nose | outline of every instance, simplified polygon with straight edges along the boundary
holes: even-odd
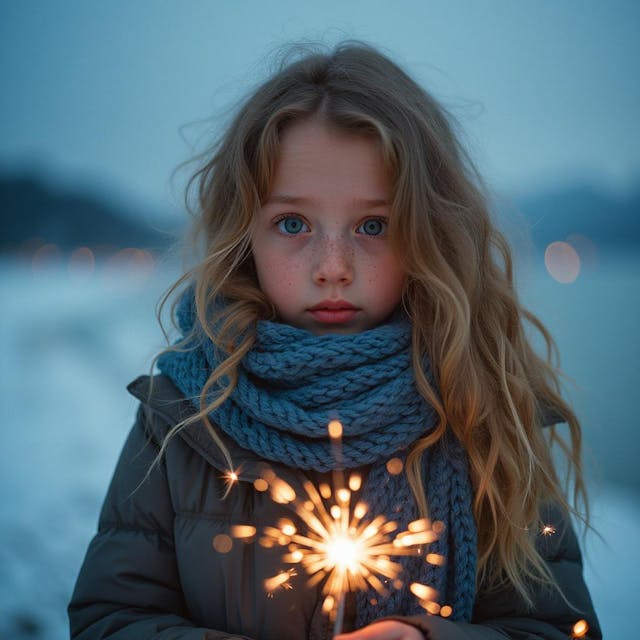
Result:
[[[341,238],[334,239],[324,238],[319,244],[315,258],[312,271],[313,279],[315,283],[321,285],[334,284],[347,285],[352,282],[354,273],[353,264],[354,253],[352,248],[347,241]]]

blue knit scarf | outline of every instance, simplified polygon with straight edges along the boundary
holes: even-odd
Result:
[[[372,465],[364,485],[362,497],[373,514],[382,514],[398,523],[402,530],[419,515],[405,474],[390,475],[385,464],[393,456],[404,458],[407,447],[434,427],[437,415],[416,389],[411,362],[411,327],[405,318],[396,316],[389,322],[371,330],[353,335],[316,335],[288,325],[266,321],[258,321],[254,347],[244,358],[238,372],[238,383],[230,398],[211,414],[211,421],[242,446],[269,460],[300,469],[321,471]],[[475,595],[477,533],[472,513],[472,495],[466,455],[460,443],[450,434],[423,455],[424,482],[431,519],[444,522],[445,532],[427,551],[447,557],[445,566],[433,566],[420,557],[402,557],[404,587],[392,591],[388,598],[378,598],[374,592],[357,594],[357,627],[386,615],[412,615],[424,613],[408,586],[415,581],[430,585],[439,592],[439,603],[453,606],[452,620],[470,621]],[[200,392],[219,360],[218,351],[208,339],[201,338],[186,351],[168,353],[159,358],[158,366],[196,406]],[[181,331],[186,335],[197,321],[192,293],[185,293],[176,314]],[[327,433],[328,421],[338,418],[344,428],[339,460]],[[375,596],[380,602],[374,606],[371,601]]]

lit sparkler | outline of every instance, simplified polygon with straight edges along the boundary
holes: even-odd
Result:
[[[402,564],[391,559],[398,556],[423,555],[423,546],[433,543],[444,530],[444,523],[423,518],[409,523],[406,531],[397,532],[398,524],[382,515],[370,516],[365,502],[353,500],[362,485],[362,477],[354,473],[345,481],[344,472],[333,472],[333,487],[323,482],[317,488],[310,480],[303,483],[303,495],[299,496],[291,485],[268,469],[253,483],[257,491],[268,491],[275,503],[290,505],[306,527],[302,533],[291,519],[282,518],[273,526],[265,528],[258,542],[265,547],[286,547],[282,562],[301,566],[309,576],[308,585],[313,586],[325,580],[322,590],[324,597],[322,608],[334,622],[334,636],[342,631],[346,592],[373,588],[379,595],[388,595],[387,584],[397,589],[402,587]],[[431,586],[413,582],[409,587],[424,609],[435,615],[450,616],[452,611],[450,606],[440,606],[436,601],[438,594]],[[277,589],[292,589],[290,578],[298,574],[294,567],[264,580],[265,589],[270,598]],[[336,460],[341,461],[342,424],[333,419],[327,426]],[[232,528],[231,536],[251,540],[256,532],[254,527],[241,525]],[[394,458],[386,465],[389,473],[395,475],[402,472],[402,460]],[[425,562],[440,566],[446,562],[445,556],[427,552]],[[238,479],[238,470],[227,472],[227,493]]]
[[[438,525],[425,518],[411,522],[406,531],[397,532],[398,524],[381,515],[368,519],[368,505],[360,501],[353,504],[353,493],[362,485],[360,476],[353,474],[335,490],[323,483],[317,489],[311,481],[303,482],[304,496],[300,498],[289,484],[272,473],[268,478],[272,499],[279,503],[292,505],[296,513],[306,526],[305,532],[300,532],[292,520],[283,517],[275,527],[266,527],[259,541],[265,547],[281,546],[287,548],[282,561],[301,566],[309,576],[308,585],[313,586],[326,579],[322,589],[324,599],[322,608],[334,622],[334,634],[340,633],[344,614],[344,597],[347,592],[371,588],[383,595],[389,593],[386,584],[390,583],[396,588],[401,587],[402,565],[390,559],[394,556],[422,555],[422,546],[434,542],[437,538]],[[438,595],[434,588],[414,582],[410,588],[419,599],[422,606],[432,610],[439,607],[435,601]],[[281,586],[281,573],[264,582],[267,590]],[[442,565],[444,558],[437,554],[428,554],[424,561]]]

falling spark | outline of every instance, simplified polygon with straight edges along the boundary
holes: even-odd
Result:
[[[228,470],[223,476],[226,487],[223,497],[224,499],[228,496],[233,486],[238,482],[240,470],[236,469],[237,470]]]
[[[298,575],[294,567],[281,572],[275,576],[269,578],[264,581],[264,586],[269,597],[272,597],[274,592],[278,589],[289,590],[293,589],[293,586],[290,581],[291,578]]]
[[[345,594],[349,591],[373,589],[381,595],[388,595],[388,584],[399,589],[403,584],[401,579],[402,565],[390,558],[397,556],[422,554],[422,546],[434,542],[437,538],[436,530],[442,523],[431,523],[427,518],[410,522],[406,531],[396,533],[399,524],[380,515],[367,519],[368,507],[364,502],[354,500],[351,487],[361,487],[361,477],[353,474],[346,481],[340,481],[336,490],[325,483],[317,487],[309,481],[303,483],[304,494],[301,498],[290,485],[278,477],[272,478],[270,489],[272,500],[282,504],[290,504],[306,527],[302,533],[291,520],[281,519],[275,527],[266,527],[259,542],[266,547],[287,547],[282,560],[287,563],[299,564],[309,576],[308,584],[314,586],[326,578],[321,592],[324,596],[323,609],[335,623],[334,634],[340,633],[341,628]],[[437,599],[437,591],[422,584],[419,598],[423,606]],[[279,586],[278,575],[265,581],[265,586]],[[442,562],[438,555],[436,564]]]
[[[588,623],[583,618],[574,624],[572,631],[572,638],[580,638],[585,636],[589,629]]]

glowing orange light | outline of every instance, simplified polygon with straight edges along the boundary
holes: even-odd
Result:
[[[441,616],[446,618],[451,616],[453,612],[453,610],[451,606],[447,605],[443,606],[442,606],[440,610],[440,614]]]
[[[583,619],[577,621],[574,625],[572,630],[572,634],[574,638],[580,638],[586,635],[589,629],[588,623]]]
[[[262,478],[259,478],[255,480],[253,484],[255,489],[260,492],[265,492],[268,488],[268,484],[266,480]]]
[[[245,539],[249,539],[256,535],[256,527],[251,525],[235,525],[231,527],[231,533],[232,537],[236,538]]]
[[[446,525],[443,522],[439,521],[434,521],[432,525],[432,529],[434,533],[438,536],[442,535],[446,529]]]
[[[359,475],[352,475],[345,484],[343,472],[333,471],[334,488],[324,481],[317,487],[307,479],[303,484],[304,495],[298,496],[293,488],[274,474],[269,478],[270,494],[275,502],[289,504],[305,525],[305,531],[299,531],[291,521],[282,518],[276,527],[265,527],[260,543],[266,547],[281,546],[287,549],[282,558],[284,562],[298,564],[309,574],[308,586],[322,585],[322,593],[325,597],[322,608],[334,623],[333,636],[340,634],[345,607],[345,594],[350,591],[363,591],[371,588],[379,594],[388,595],[387,584],[399,589],[404,585],[400,577],[403,567],[399,562],[392,560],[394,556],[423,555],[423,546],[437,540],[436,528],[442,532],[445,526],[440,522],[431,523],[427,518],[411,522],[406,530],[395,534],[399,525],[382,514],[368,518],[368,507],[362,500],[353,505],[353,493],[360,489],[362,481]],[[418,591],[421,605],[425,606],[437,598],[437,591],[431,587],[414,583],[411,587],[412,591]],[[343,425],[336,420],[328,424],[329,436],[338,447]],[[275,582],[267,583],[279,585],[282,578],[274,577]]]
[[[433,565],[439,566],[443,566],[446,562],[445,556],[438,554],[432,553],[428,553],[425,558],[427,562]]]
[[[274,501],[280,504],[287,504],[295,500],[296,494],[293,488],[287,483],[279,478],[275,477],[271,489],[271,496]]]
[[[403,462],[398,458],[392,458],[387,462],[386,466],[388,473],[392,475],[398,475],[402,472],[403,468]]]
[[[557,241],[550,244],[545,251],[544,260],[546,268],[549,273],[557,282],[569,284],[575,281],[580,272],[580,258],[576,250],[569,243]]]
[[[420,583],[415,582],[410,585],[410,590],[415,596],[421,600],[432,601],[436,599],[438,595],[437,591],[431,587]]]
[[[292,568],[264,580],[264,586],[269,596],[272,595],[274,591],[280,588],[287,590],[291,590],[293,587],[290,581],[291,578],[297,575],[296,569]]]
[[[398,527],[396,522],[387,520],[382,514],[367,521],[368,507],[361,501],[352,506],[352,493],[338,477],[338,488],[334,491],[327,483],[317,487],[308,480],[303,485],[305,495],[299,497],[291,487],[276,476],[270,484],[270,494],[275,501],[281,501],[284,486],[287,500],[305,525],[305,532],[299,531],[292,521],[283,518],[273,527],[265,527],[259,543],[267,547],[280,546],[288,548],[282,559],[287,563],[299,564],[309,576],[308,583],[312,586],[324,581],[322,593],[326,596],[322,606],[339,627],[340,609],[344,602],[344,594],[348,591],[364,590],[370,587],[381,594],[388,594],[386,584],[400,589],[402,565],[392,560],[392,556],[420,555],[422,545],[429,544],[437,538],[427,519],[412,522],[407,530],[394,535]],[[433,600],[437,594],[430,586],[422,585],[423,603]],[[277,580],[268,584],[280,584]]]
[[[360,489],[362,480],[361,476],[357,474],[352,474],[349,479],[348,486],[349,484],[349,489],[354,492],[358,491]]]
[[[334,598],[330,593],[325,599],[323,603],[322,608],[323,612],[328,613],[333,610],[335,603]]]
[[[293,536],[297,530],[293,522],[287,519],[282,519],[278,522],[278,526],[281,532],[286,536]]]
[[[343,433],[343,427],[339,420],[331,420],[328,425],[328,431],[330,438],[335,439],[341,438]]]
[[[429,613],[433,615],[437,615],[439,614],[441,609],[440,605],[436,602],[427,602],[429,603],[425,603],[424,607]]]
[[[225,534],[219,534],[214,537],[212,543],[213,548],[219,553],[226,554],[232,549],[233,543],[232,538]]]

